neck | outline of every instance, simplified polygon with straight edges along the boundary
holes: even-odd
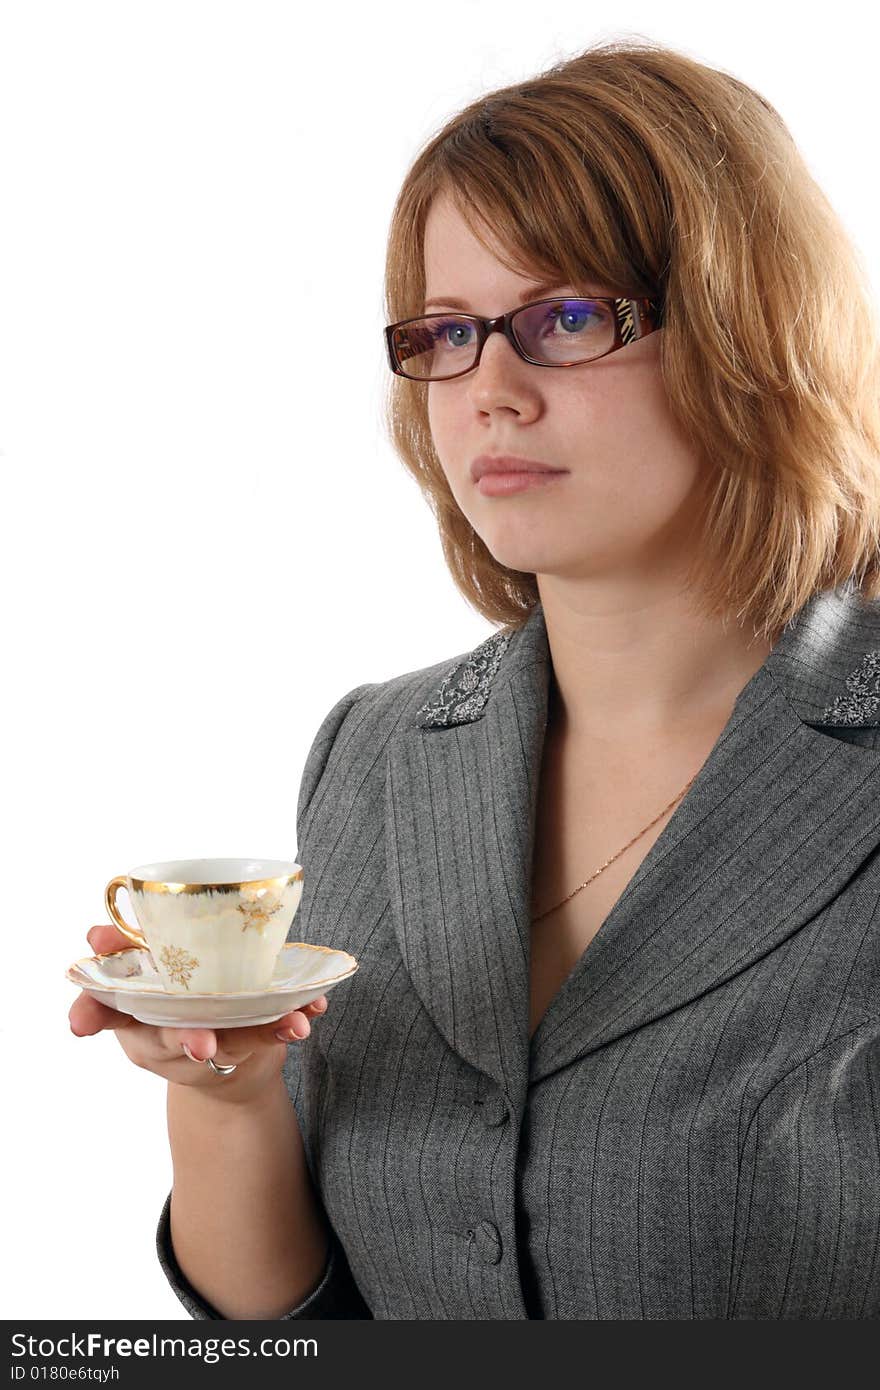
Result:
[[[542,601],[552,663],[548,709],[548,727],[560,738],[611,741],[622,726],[645,735],[687,736],[702,722],[726,721],[739,693],[769,656],[775,643],[730,622],[726,625],[697,614],[679,596],[628,605],[622,603],[564,604],[550,596]]]

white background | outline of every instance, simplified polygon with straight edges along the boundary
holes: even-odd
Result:
[[[163,1276],[154,1253],[155,1224],[171,1183],[163,1081],[131,1065],[111,1032],[76,1039],[67,1016],[77,992],[63,972],[89,951],[84,932],[105,918],[106,880],[148,860],[203,855],[296,857],[295,811],[301,768],[321,718],[347,690],[464,653],[493,630],[459,595],[446,571],[432,516],[383,433],[382,283],[387,225],[399,186],[415,154],[451,113],[473,97],[607,38],[651,37],[744,79],[774,102],[863,255],[876,287],[880,244],[876,157],[878,23],[866,5],[627,3],[503,0],[316,5],[260,0],[7,0],[0,10],[0,467],[2,471],[3,733],[5,953],[2,1009],[4,1278],[2,1317],[28,1319],[188,1318]],[[319,328],[350,346],[319,363],[312,352]]]

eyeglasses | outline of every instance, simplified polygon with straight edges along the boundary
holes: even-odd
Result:
[[[494,332],[502,332],[522,359],[531,364],[548,367],[570,367],[597,360],[649,334],[663,324],[659,301],[646,298],[558,298],[536,301],[494,318],[450,312],[424,315],[386,326],[384,330],[389,365],[393,373],[418,381],[446,380],[463,375],[477,368],[487,337]]]

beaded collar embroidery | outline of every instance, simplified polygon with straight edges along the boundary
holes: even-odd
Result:
[[[861,725],[871,722],[880,722],[880,649],[866,652],[861,664],[845,678],[846,693],[840,695],[823,710],[819,723],[844,726]]]
[[[460,663],[447,674],[436,693],[416,712],[420,723],[427,727],[444,727],[473,721],[479,716],[488,698],[495,675],[512,636],[512,632],[497,632],[482,642],[465,661]]]

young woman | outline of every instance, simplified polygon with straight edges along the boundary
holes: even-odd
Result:
[[[175,1032],[132,1023],[82,995],[70,1013],[79,1033],[113,1027],[131,1059],[167,1078],[174,1184],[158,1224],[159,1261],[192,1318],[581,1319],[878,1318],[880,1313],[880,356],[864,270],[773,107],[742,82],[658,45],[610,43],[477,101],[451,120],[415,159],[393,211],[386,274],[390,436],[436,513],[446,561],[463,595],[498,628],[472,652],[345,694],[323,720],[306,762],[298,801],[298,857],[309,869],[295,937],[348,949],[361,963],[305,1046],[285,1049],[271,1029]],[[88,934],[98,950],[119,945],[109,926]]]

